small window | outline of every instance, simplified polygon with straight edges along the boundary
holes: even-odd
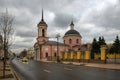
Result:
[[[45,31],[46,30],[42,29],[42,37],[45,37]]]
[[[54,53],[55,58],[56,57],[56,53]]]
[[[69,39],[69,44],[73,43],[72,42],[72,39]]]
[[[76,39],[76,43],[79,43],[79,39]]]
[[[46,51],[46,57],[48,57],[48,53]]]

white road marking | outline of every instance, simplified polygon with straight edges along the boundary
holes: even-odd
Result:
[[[50,73],[52,72],[46,69],[42,70],[48,73]]]
[[[63,68],[66,70],[71,70],[73,69],[67,68]]]

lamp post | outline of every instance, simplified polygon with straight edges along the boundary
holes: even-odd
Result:
[[[60,35],[61,34],[57,34],[56,36],[57,40],[57,52],[56,57],[56,61],[59,62],[59,49],[58,51],[59,47],[59,41],[58,43]]]

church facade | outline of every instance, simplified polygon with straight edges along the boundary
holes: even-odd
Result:
[[[47,35],[47,30],[48,26],[44,20],[43,15],[43,10],[42,12],[42,16],[41,20],[38,24],[37,26],[38,28],[38,34],[37,41],[34,45],[35,55],[36,60],[46,61],[47,60],[56,60],[60,57],[60,53],[62,52],[69,51],[75,51],[79,50],[82,44],[81,41],[82,37],[78,31],[74,30],[74,25],[73,20],[70,25],[70,30],[67,31],[63,37],[63,42],[65,43],[62,43],[54,41],[50,41],[48,36]]]

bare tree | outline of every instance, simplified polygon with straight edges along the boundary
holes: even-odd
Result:
[[[1,13],[0,16],[0,33],[3,39],[3,48],[4,54],[3,67],[3,77],[5,77],[5,70],[7,57],[9,48],[10,48],[12,42],[11,39],[12,41],[14,31],[13,26],[14,17],[13,16],[8,14],[7,10],[7,8],[5,13]]]
[[[2,55],[3,49],[3,39],[0,33],[0,59],[2,59]]]

